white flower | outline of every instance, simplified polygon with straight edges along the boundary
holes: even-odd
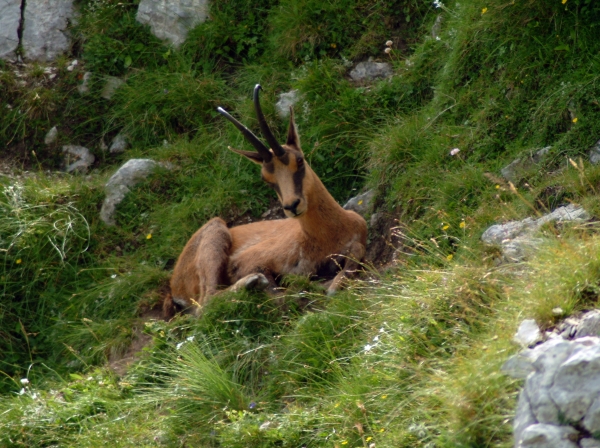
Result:
[[[186,338],[187,341],[192,342],[195,338],[195,336],[191,336]]]
[[[185,343],[185,341],[183,341],[176,344],[176,349],[179,350]]]
[[[438,41],[439,41],[442,39],[438,36],[437,35],[435,39]]]
[[[440,8],[444,6],[442,2],[439,0],[434,0],[433,4],[435,8]]]
[[[393,45],[393,41],[391,40],[387,40],[389,41],[386,41],[385,45],[388,47],[391,47]]]
[[[22,378],[20,381],[23,386],[27,386],[30,382],[27,378]]]
[[[375,336],[373,339],[374,343],[375,342],[379,341],[379,336]]]
[[[457,155],[460,151],[460,149],[459,148],[455,148],[450,151],[450,155],[453,156]]]
[[[24,395],[26,392],[25,388],[22,388],[19,393],[19,395]]]
[[[112,280],[113,279],[117,277],[117,274],[112,274],[114,275],[111,275]]]
[[[364,346],[364,351],[366,352],[370,351],[373,347],[372,345],[368,344]]]
[[[393,50],[389,47],[386,47],[384,50],[384,51],[386,54],[390,54],[392,51]]]

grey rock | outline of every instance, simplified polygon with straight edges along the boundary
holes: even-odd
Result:
[[[66,166],[65,171],[69,173],[76,172],[82,173],[87,171],[94,162],[95,161],[95,157],[88,148],[74,145],[66,145],[62,147],[62,151],[65,155],[65,164]]]
[[[600,448],[600,440],[589,438],[582,438],[579,443],[581,448]]]
[[[590,215],[588,214],[586,210],[581,207],[574,204],[569,204],[569,205],[557,208],[551,213],[543,216],[536,221],[536,225],[541,226],[549,222],[579,222],[584,221],[590,219]]]
[[[598,164],[600,161],[600,140],[598,140],[590,149],[589,153],[589,157],[590,163],[594,164]]]
[[[290,108],[294,106],[298,102],[300,98],[300,94],[298,90],[295,89],[288,92],[283,93],[279,95],[279,99],[275,106],[279,116],[282,118],[288,118],[290,114]]]
[[[128,143],[126,137],[121,133],[119,133],[113,139],[109,148],[109,152],[114,154],[123,152],[127,149],[128,145]]]
[[[82,83],[77,87],[78,91],[81,95],[85,95],[89,93],[90,89],[89,85],[91,80],[93,76],[92,72],[85,72],[83,76]]]
[[[141,23],[149,25],[153,34],[160,39],[167,40],[176,47],[180,45],[185,41],[188,31],[197,25],[205,21],[208,16],[208,0],[142,0],[139,4],[136,20]]]
[[[30,60],[45,61],[51,61],[70,48],[70,40],[67,34],[68,21],[74,16],[73,0],[27,0],[24,15],[24,28],[22,38],[22,45],[25,58]]]
[[[0,59],[7,59],[12,60],[15,56],[15,51],[19,44],[18,30],[21,18],[21,0],[0,0]]]
[[[520,325],[516,334],[514,335],[513,340],[522,346],[527,347],[535,345],[543,339],[542,335],[538,326],[534,319],[525,319]]]
[[[489,227],[482,235],[481,239],[485,244],[501,246],[504,257],[509,261],[521,261],[529,255],[543,240],[539,238],[534,237],[535,232],[543,225],[550,222],[569,222],[567,221],[579,222],[584,221],[590,218],[588,213],[581,207],[573,204],[569,204],[537,219],[527,218],[521,221],[514,221]]]
[[[516,159],[508,165],[501,169],[501,173],[504,178],[514,183],[518,181],[523,172],[528,170],[540,163],[546,154],[550,151],[551,146],[546,147]]]
[[[58,135],[58,131],[56,125],[49,130],[44,139],[44,143],[47,145],[50,145],[56,142]]]
[[[512,221],[504,224],[494,225],[488,228],[483,234],[481,238],[484,243],[491,245],[496,245],[500,246],[505,243],[518,237],[530,234],[532,232],[538,229],[538,227],[535,220],[531,218],[527,218],[521,221]]]
[[[110,100],[118,88],[126,82],[119,78],[111,76],[106,77],[106,82],[103,89],[101,93],[101,97],[105,99]]]
[[[552,338],[542,344],[539,344],[530,349],[526,349],[511,357],[507,360],[501,368],[502,372],[516,379],[525,379],[532,373],[536,371],[534,364],[541,355],[553,349],[557,345],[564,341],[560,338]]]
[[[544,424],[534,424],[525,429],[522,434],[521,438],[515,445],[516,447],[529,448],[578,448],[577,442],[579,435],[578,431],[568,426],[560,426]]]
[[[125,197],[132,187],[148,176],[158,165],[155,161],[148,159],[131,159],[119,168],[111,177],[105,186],[105,190],[106,196],[100,212],[100,217],[103,222],[108,225],[115,225],[114,214],[116,207]]]
[[[350,77],[355,81],[371,81],[380,78],[386,78],[392,76],[393,72],[391,65],[388,63],[382,63],[370,61],[358,63],[350,73]]]
[[[574,343],[567,341],[557,340],[550,348],[541,353],[533,363],[535,369],[535,373],[529,376],[526,381],[526,388],[532,411],[538,422],[542,423],[559,424],[559,409],[550,392],[550,388],[553,386],[557,370],[562,363],[570,356],[574,349]]]
[[[533,414],[526,391],[522,391],[519,396],[515,417],[513,423],[513,428],[514,440],[518,441],[522,439],[523,432],[530,426],[538,423]]]
[[[567,422],[577,422],[583,418],[590,408],[594,399],[600,395],[600,339],[592,337],[585,337],[569,343],[575,347],[568,359],[557,369],[553,384],[550,389],[550,394],[553,400],[559,408],[562,415]]]
[[[364,193],[354,197],[347,201],[347,203],[342,207],[347,210],[352,210],[364,217],[370,211],[373,198],[375,197],[375,190],[369,190]]]
[[[592,434],[596,434],[600,433],[600,398],[596,397],[592,404],[586,413],[583,422],[583,426]]]
[[[587,336],[600,336],[600,310],[592,310],[584,315],[576,329],[575,337],[579,338]]]

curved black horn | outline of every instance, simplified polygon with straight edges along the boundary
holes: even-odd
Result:
[[[273,135],[266,121],[260,106],[259,97],[259,92],[262,88],[258,83],[254,89],[254,94],[253,96],[254,104],[258,120],[262,135],[267,141],[276,156],[280,157],[286,154],[284,150],[277,140]]]
[[[272,158],[272,154],[269,150],[251,131],[232,116],[225,110],[221,107],[217,107],[217,111],[225,117],[237,127],[241,132],[244,136],[248,142],[254,146],[265,162],[269,162]]]

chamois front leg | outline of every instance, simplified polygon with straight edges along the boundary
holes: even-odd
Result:
[[[327,295],[330,296],[334,295],[342,286],[345,279],[354,277],[360,266],[360,262],[362,261],[366,251],[365,245],[355,240],[351,245],[350,249],[344,254],[345,260],[344,267],[335,277],[331,283],[327,291]]]

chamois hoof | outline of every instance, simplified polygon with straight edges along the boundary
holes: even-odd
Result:
[[[244,277],[236,282],[230,289],[232,291],[238,291],[242,289],[251,290],[263,290],[267,288],[269,284],[268,280],[263,274],[257,273],[259,274],[251,274]]]

